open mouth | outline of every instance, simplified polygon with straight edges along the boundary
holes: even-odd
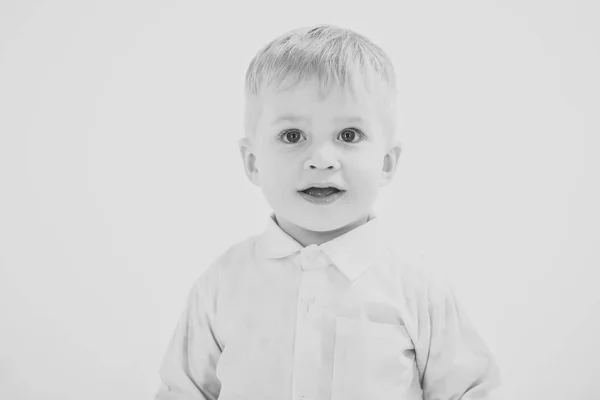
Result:
[[[340,190],[336,188],[332,187],[322,188],[311,187],[301,191],[301,192],[317,198],[323,198],[334,194],[340,192]]]
[[[312,204],[317,205],[327,205],[332,204],[341,198],[345,193],[345,191],[333,187],[319,188],[315,187],[311,187],[304,190],[298,192],[302,198]]]

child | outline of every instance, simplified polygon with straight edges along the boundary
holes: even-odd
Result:
[[[371,209],[380,188],[393,179],[401,149],[395,133],[395,75],[389,58],[377,45],[352,31],[326,25],[292,31],[274,40],[258,53],[247,70],[245,137],[240,140],[240,150],[247,178],[261,188],[272,210],[263,233],[231,246],[197,279],[160,370],[163,383],[155,399],[286,400],[369,400],[388,399],[473,400],[492,399],[498,393],[499,375],[495,361],[460,307],[445,280],[403,261],[392,237],[384,234],[383,223]]]

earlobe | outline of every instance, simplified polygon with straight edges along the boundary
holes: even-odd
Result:
[[[383,161],[381,186],[387,185],[392,179],[395,174],[397,167],[398,162],[401,152],[401,147],[398,145],[394,145],[385,156]]]
[[[240,153],[246,174],[251,183],[257,186],[261,186],[259,184],[258,170],[256,166],[256,157],[253,152],[252,143],[250,139],[246,137],[240,139],[239,143],[239,147]]]

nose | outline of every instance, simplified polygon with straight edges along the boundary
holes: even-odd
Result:
[[[340,168],[340,164],[335,152],[331,147],[326,145],[322,145],[315,149],[310,155],[304,164],[304,170],[311,169],[313,170],[318,169],[336,170]]]

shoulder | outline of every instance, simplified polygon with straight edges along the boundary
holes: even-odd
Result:
[[[435,268],[428,262],[423,249],[416,247],[414,242],[410,243],[403,240],[401,235],[397,234],[397,225],[394,220],[379,217],[377,232],[377,240],[378,252],[383,255],[382,259],[385,263],[390,265],[391,269],[406,281],[416,284],[422,284],[434,280],[439,270]]]
[[[432,297],[445,296],[451,291],[447,272],[444,267],[430,262],[423,255],[413,251],[408,251],[399,246],[392,246],[387,247],[385,255],[392,268],[400,281],[405,292],[411,292],[418,297],[426,297],[431,299]]]
[[[223,277],[239,275],[255,259],[255,249],[258,235],[253,235],[234,243],[220,253],[205,269],[198,277],[194,284],[194,290],[198,286],[217,285],[219,281],[223,279]]]

